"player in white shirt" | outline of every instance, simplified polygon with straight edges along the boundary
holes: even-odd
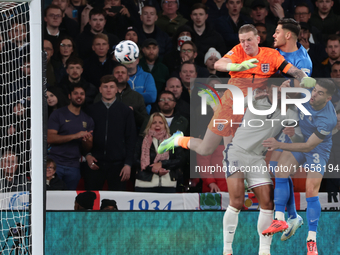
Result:
[[[273,210],[274,206],[273,199],[273,190],[272,183],[268,167],[266,165],[264,154],[268,148],[263,147],[262,142],[270,137],[275,137],[282,129],[282,124],[286,126],[291,125],[297,125],[298,116],[295,108],[288,108],[287,115],[281,115],[280,104],[280,93],[278,93],[278,107],[273,113],[266,115],[257,115],[252,113],[248,108],[243,118],[243,122],[237,130],[233,139],[224,152],[225,154],[224,164],[229,192],[229,205],[225,213],[223,221],[224,245],[223,255],[232,254],[232,244],[235,232],[238,222],[238,215],[244,203],[245,190],[244,187],[244,178],[248,183],[248,187],[253,191],[259,202],[260,210],[257,226],[260,240],[259,255],[270,255],[271,238],[267,236],[262,236],[262,231],[271,224],[273,217]],[[268,110],[272,108],[273,88],[278,90],[278,86],[282,83],[283,79],[270,79],[267,87],[268,93],[262,92],[256,94],[253,99],[253,105],[256,110]],[[293,142],[302,141],[301,130],[296,126],[294,137],[291,138]],[[290,82],[288,79],[281,85],[288,87]]]

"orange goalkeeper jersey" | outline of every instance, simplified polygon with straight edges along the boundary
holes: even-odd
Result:
[[[266,82],[268,78],[279,70],[285,73],[292,67],[292,64],[288,63],[278,51],[274,49],[263,47],[259,47],[259,53],[255,56],[252,57],[246,54],[241,45],[242,44],[238,44],[223,57],[228,58],[232,60],[232,63],[241,63],[246,60],[255,58],[260,62],[256,63],[257,67],[247,70],[238,72],[234,71],[230,71],[229,73],[231,77],[228,82],[228,83],[236,86],[240,88],[245,96],[247,96],[247,88],[251,86],[253,90],[262,87],[266,86]],[[209,125],[209,129],[216,134],[223,136],[227,136],[234,135],[238,126],[237,125],[229,126],[230,121],[231,119],[234,123],[241,122],[243,117],[242,115],[233,115],[232,108],[233,101],[232,93],[227,89],[221,99],[223,105],[219,105]],[[228,120],[228,124],[215,126],[214,123],[214,119],[224,119]]]
[[[254,89],[258,88],[264,85],[265,78],[268,78],[279,70],[286,73],[292,65],[286,61],[282,55],[275,49],[263,47],[259,47],[259,52],[256,56],[252,57],[246,54],[241,45],[242,44],[237,44],[234,48],[224,55],[224,58],[229,58],[233,63],[237,63],[239,64],[246,60],[255,58],[260,62],[256,63],[257,67],[247,70],[239,72],[233,71],[229,72],[231,78],[228,83],[238,86],[239,88],[243,90],[250,86]],[[236,78],[250,78],[248,79],[238,79]]]

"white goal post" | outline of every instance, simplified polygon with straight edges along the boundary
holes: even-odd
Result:
[[[0,232],[1,245],[0,254],[44,254],[44,222],[45,218],[44,211],[44,174],[45,170],[44,165],[44,106],[44,92],[42,54],[42,19],[41,0],[21,1],[0,0],[0,61],[1,111],[1,132],[9,136],[1,138],[0,171],[0,214],[1,219]],[[9,170],[7,157],[6,164],[4,159],[9,150],[18,160],[16,164],[17,169],[12,177],[8,175]],[[27,38],[17,44],[21,39],[20,35],[16,34],[21,29],[15,30],[14,27],[19,27],[18,24],[23,24]],[[25,184],[13,185],[15,178],[24,179]],[[20,104],[24,105],[24,110],[19,110],[15,105]],[[17,127],[19,125],[24,126],[20,133]],[[13,153],[13,148],[20,148],[18,152]],[[14,116],[21,115],[21,120]],[[21,138],[13,142],[16,137]]]

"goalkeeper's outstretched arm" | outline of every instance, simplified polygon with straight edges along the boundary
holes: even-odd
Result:
[[[219,59],[219,60],[215,62],[214,67],[217,71],[223,72],[227,72],[226,66],[228,65],[226,64],[232,63],[232,60],[228,58],[223,58]]]
[[[225,72],[226,71],[234,71],[238,72],[248,70],[256,67],[258,66],[254,64],[260,62],[255,58],[243,61],[243,62],[239,64],[235,63],[231,63],[233,62],[229,59],[227,58],[222,58],[216,62],[214,66],[216,70]],[[225,61],[228,60],[230,61]]]

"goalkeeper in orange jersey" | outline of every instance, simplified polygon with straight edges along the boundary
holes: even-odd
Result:
[[[245,24],[239,30],[239,36],[240,44],[237,45],[222,58],[215,63],[215,69],[219,71],[229,72],[231,78],[228,83],[236,86],[242,90],[244,96],[247,96],[247,88],[252,86],[252,89],[262,88],[266,88],[265,78],[268,78],[279,70],[297,79],[302,87],[310,88],[315,86],[315,80],[309,77],[302,71],[286,61],[282,55],[276,50],[264,47],[259,47],[260,38],[255,27],[250,24]],[[177,132],[171,137],[162,142],[158,148],[158,153],[163,153],[175,147],[181,146],[181,147],[193,150],[200,155],[209,155],[214,152],[223,137],[225,145],[229,144],[236,131],[237,125],[230,126],[221,124],[214,126],[214,119],[224,119],[234,123],[242,121],[243,115],[233,115],[233,111],[232,107],[233,103],[232,94],[230,90],[226,90],[222,98],[222,104],[219,105],[209,125],[203,140],[198,138],[184,137],[181,132]]]

